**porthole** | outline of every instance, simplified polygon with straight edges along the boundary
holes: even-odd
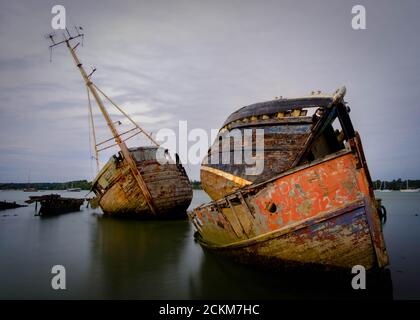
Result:
[[[275,213],[277,211],[277,207],[275,203],[270,203],[267,208],[270,213]]]

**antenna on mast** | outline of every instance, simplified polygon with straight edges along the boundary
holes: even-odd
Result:
[[[82,40],[82,47],[83,45],[84,33],[80,33],[80,31],[83,31],[83,28],[79,26],[79,27],[74,26],[75,29],[77,34],[73,35],[70,32],[66,27],[65,32],[62,33],[64,40],[57,42],[55,41],[54,37],[56,37],[56,33],[54,32],[51,33],[46,35],[45,38],[50,40],[51,41],[51,45],[49,46],[50,54],[50,62],[52,62],[52,52],[54,47],[64,43],[69,43],[69,41],[79,38],[83,39]],[[71,49],[75,50],[80,43],[78,43]]]
[[[50,39],[50,42],[51,40],[52,44],[55,44],[56,43],[54,39],[55,35],[56,36],[55,32],[51,32],[53,33],[46,34],[45,37],[46,39]],[[50,45],[49,49],[50,55],[50,62],[52,62],[52,48]]]
[[[87,76],[90,80],[90,78],[97,69],[95,68],[97,67],[93,67],[91,73]]]

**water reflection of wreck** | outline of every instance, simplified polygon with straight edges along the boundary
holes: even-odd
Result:
[[[188,260],[181,259],[184,249],[183,243],[194,244],[186,235],[190,227],[186,221],[144,221],[120,219],[112,219],[101,215],[97,219],[90,243],[92,258],[92,264],[90,273],[95,275],[97,290],[101,294],[100,298],[113,299],[166,299],[189,298],[185,295],[188,290],[186,281],[182,277],[183,273],[188,272],[188,268],[183,268],[184,264],[188,265]]]
[[[195,209],[189,216],[197,230],[197,239],[205,247],[234,257],[241,261],[275,267],[282,265],[301,265],[325,268],[350,268],[358,263],[368,269],[387,266],[388,258],[378,215],[378,204],[373,193],[372,183],[359,135],[354,129],[348,113],[349,109],[344,101],[345,87],[330,95],[319,95],[297,99],[280,99],[243,108],[229,117],[227,127],[244,122],[248,126],[269,127],[273,135],[268,135],[271,148],[265,151],[265,168],[262,181],[255,179],[244,185],[227,183],[245,178],[241,165],[234,165],[216,168],[202,167],[202,183],[205,190],[216,200]],[[311,119],[306,117],[306,109],[318,108]],[[284,127],[290,127],[290,138],[282,138]],[[214,186],[230,185],[218,193],[213,191]],[[271,154],[283,155],[282,159],[274,160]],[[333,123],[337,119],[337,125],[341,130],[334,130]],[[273,136],[277,138],[277,143],[272,142]],[[246,122],[242,117],[252,119]]]
[[[393,284],[390,270],[388,268],[368,271],[366,277],[368,282],[365,290],[354,290],[350,284],[354,275],[350,272],[324,272],[307,268],[265,269],[261,270],[248,265],[238,264],[211,250],[205,249],[200,260],[201,264],[198,270],[194,275],[192,283],[192,299],[240,299],[287,300],[317,300],[321,299],[336,300],[348,299],[357,300],[372,299],[393,300]]]

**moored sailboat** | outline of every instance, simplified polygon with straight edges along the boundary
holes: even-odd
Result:
[[[420,189],[416,188],[409,188],[408,178],[406,181],[406,189],[402,189],[401,187],[400,192],[409,192],[407,193],[414,192],[420,192]]]
[[[381,185],[379,191],[380,192],[392,192],[392,190],[386,188],[386,181],[383,181],[383,184],[381,181]]]
[[[30,178],[30,172],[29,170],[28,178],[28,182],[27,187],[23,189],[23,192],[36,192],[38,191],[37,188],[36,188],[32,186],[31,187]]]

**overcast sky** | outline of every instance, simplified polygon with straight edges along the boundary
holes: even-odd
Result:
[[[26,182],[30,171],[31,181],[66,181],[74,179],[91,179],[95,173],[95,164],[90,160],[86,89],[64,46],[53,51],[53,63],[49,62],[48,42],[42,37],[51,31],[52,5],[61,4],[67,9],[67,26],[82,25],[86,34],[83,48],[78,49],[79,56],[86,67],[95,66],[98,70],[92,79],[148,130],[154,133],[160,128],[177,128],[178,120],[188,120],[188,128],[218,129],[229,114],[241,106],[272,99],[276,96],[296,96],[308,94],[312,90],[331,92],[345,84],[347,88],[347,96],[354,125],[361,134],[370,170],[374,178],[420,178],[420,105],[420,36],[419,1],[197,1],[0,1],[0,182]],[[354,4],[363,4],[367,11],[367,29],[356,31],[351,28],[351,9]],[[199,178],[199,166],[186,165],[190,178]],[[96,116],[100,138],[108,137],[103,122]],[[132,143],[141,144],[143,140],[134,139]],[[102,157],[102,163],[107,161],[108,153]]]

